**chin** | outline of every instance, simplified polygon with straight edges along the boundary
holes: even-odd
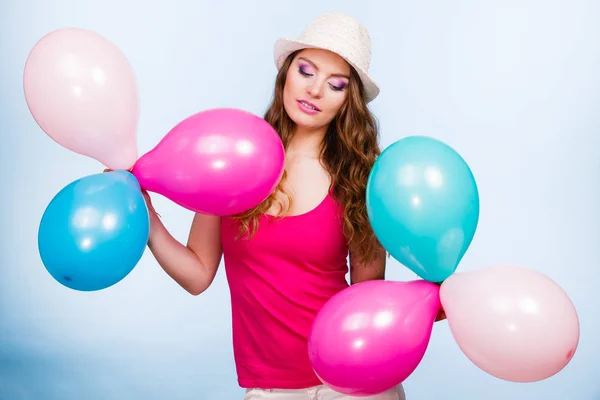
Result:
[[[290,109],[286,107],[286,111],[291,120],[298,126],[305,128],[312,129],[319,129],[326,125],[321,120],[320,115],[310,115],[306,114],[299,110],[295,110],[287,111]]]
[[[316,118],[306,115],[302,114],[298,115],[299,114],[293,114],[295,115],[290,115],[290,117],[294,123],[298,126],[313,129],[318,128],[323,124],[319,124],[316,120]]]

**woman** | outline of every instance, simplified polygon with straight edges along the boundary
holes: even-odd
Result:
[[[379,88],[368,76],[370,57],[370,39],[366,29],[348,16],[332,13],[318,16],[304,31],[298,41],[280,39],[275,46],[275,58],[278,69],[273,100],[264,118],[280,133],[286,151],[285,172],[279,185],[269,198],[255,208],[240,215],[223,217],[195,214],[187,246],[176,241],[163,226],[147,198],[151,211],[151,229],[149,247],[163,269],[188,292],[197,296],[210,286],[223,255],[232,301],[234,354],[239,385],[247,390],[245,399],[352,399],[322,385],[312,369],[308,358],[307,341],[310,326],[316,314],[329,298],[346,287],[347,259],[349,255],[351,283],[385,278],[385,252],[374,236],[366,213],[365,192],[368,175],[380,151],[376,123],[366,104],[378,95]],[[361,399],[404,399],[400,386],[385,393]]]

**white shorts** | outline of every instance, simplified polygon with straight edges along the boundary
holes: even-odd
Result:
[[[336,392],[324,385],[303,389],[247,389],[244,400],[353,400],[404,400],[406,399],[402,384],[385,392],[370,396],[362,397],[349,396]]]

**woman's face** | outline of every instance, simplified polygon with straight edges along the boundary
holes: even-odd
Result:
[[[296,55],[287,73],[283,94],[284,108],[291,119],[299,126],[310,129],[320,129],[328,126],[343,105],[347,97],[350,75],[350,66],[345,60],[336,54],[323,49],[305,49]]]

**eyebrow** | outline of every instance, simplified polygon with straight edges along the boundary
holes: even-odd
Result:
[[[312,65],[315,69],[319,70],[319,69],[316,64],[312,61],[304,57],[300,57],[297,59],[307,62]],[[331,74],[332,77],[338,77],[345,78],[349,80],[351,78],[347,75],[339,73],[334,73],[336,74]]]

